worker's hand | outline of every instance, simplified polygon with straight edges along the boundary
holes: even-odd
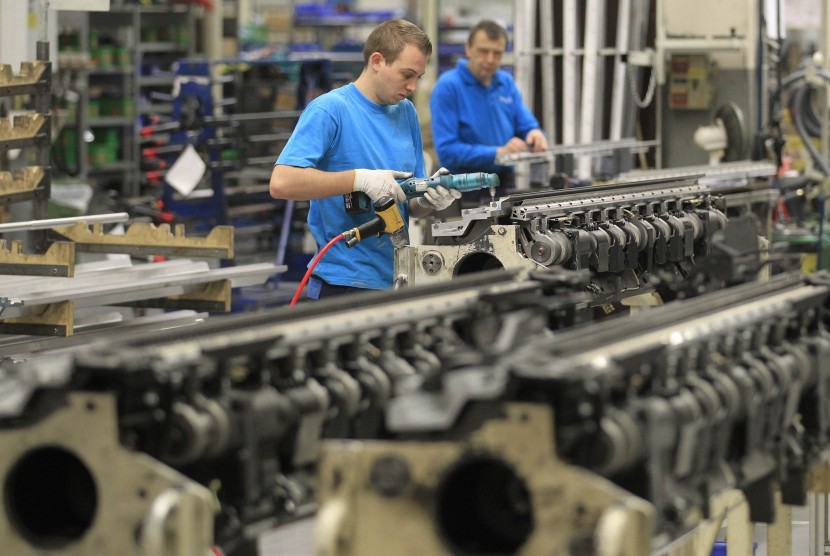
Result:
[[[412,176],[412,172],[406,172],[390,170],[380,170],[356,169],[353,190],[366,193],[374,202],[385,196],[392,197],[396,203],[402,202],[406,200],[405,194],[396,180],[408,178]]]
[[[418,199],[418,203],[427,208],[431,208],[435,211],[440,211],[449,207],[453,201],[461,198],[461,192],[455,189],[448,189],[442,186],[435,186],[437,187],[427,189],[423,197]]]
[[[513,137],[503,146],[498,148],[496,152],[496,158],[509,154],[524,152],[528,151],[528,146],[526,142],[517,137]]]
[[[437,178],[443,175],[448,175],[450,174],[449,170],[444,167],[440,167],[431,177],[432,178]]]
[[[548,144],[543,132],[539,129],[534,129],[529,132],[526,137],[526,142],[531,152],[542,152],[548,150]]]

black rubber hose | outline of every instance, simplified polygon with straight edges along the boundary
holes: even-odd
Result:
[[[816,165],[825,176],[830,176],[830,167],[812,143],[811,138],[806,129],[803,120],[803,115],[800,110],[793,111],[793,122],[798,133]],[[793,92],[793,101],[794,105],[798,106],[805,102],[806,88],[800,87]]]

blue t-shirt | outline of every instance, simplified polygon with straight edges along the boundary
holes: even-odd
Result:
[[[430,100],[433,139],[440,165],[446,167],[451,173],[484,172],[501,172],[507,167],[494,165],[496,150],[514,137],[525,138],[530,131],[539,127],[538,121],[525,105],[512,77],[507,72],[500,70],[496,72],[489,86],[484,87],[468,69],[466,60],[460,60],[455,68],[441,75],[433,89]]]
[[[369,100],[352,83],[314,99],[303,112],[290,138],[278,157],[277,164],[335,172],[356,169],[385,169],[413,172],[416,177],[425,177],[422,137],[415,108],[408,99],[393,105],[379,105]],[[365,239],[350,249],[341,240],[323,255],[313,273],[330,284],[372,289],[390,288],[393,283],[394,249],[387,235]],[[346,214],[342,195],[310,201],[308,224],[319,250],[334,237],[373,218],[373,211],[358,215]],[[397,204],[406,223],[409,215],[408,202]],[[309,297],[317,298],[320,283],[309,287]]]

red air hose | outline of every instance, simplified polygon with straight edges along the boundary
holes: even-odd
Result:
[[[290,303],[292,308],[297,302],[314,269],[321,258],[327,251],[331,247],[338,242],[344,239],[345,235],[341,233],[328,242],[317,254],[309,265],[309,266]]]

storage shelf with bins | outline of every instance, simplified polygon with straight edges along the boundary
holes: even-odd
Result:
[[[147,117],[165,117],[171,113],[170,101],[174,83],[173,72],[176,61],[194,53],[195,19],[191,6],[178,4],[149,6],[114,2],[109,12],[79,12],[63,11],[59,13],[60,40],[59,63],[60,71],[75,72],[80,96],[80,109],[74,134],[68,142],[77,152],[80,180],[90,179],[97,188],[114,189],[124,196],[135,196],[142,193],[142,174],[139,167],[141,143],[139,131]],[[74,61],[69,64],[60,64],[61,58]]]

